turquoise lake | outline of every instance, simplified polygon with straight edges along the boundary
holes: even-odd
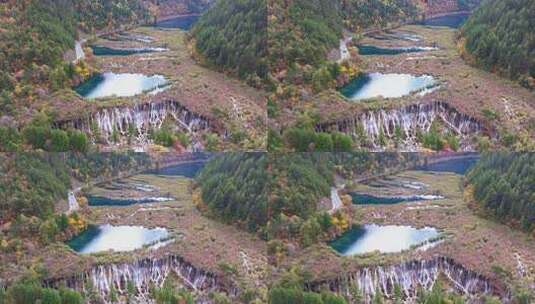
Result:
[[[141,248],[146,245],[156,244],[168,238],[170,233],[164,228],[155,228],[151,229],[138,226],[123,226],[101,225],[97,226],[91,225],[83,232],[68,242],[67,243],[72,249],[79,253],[87,254],[111,250],[119,252],[132,251]]]
[[[427,227],[419,229],[408,226],[402,226],[392,225],[382,226],[374,224],[366,224],[368,225],[355,226],[333,241],[329,242],[329,245],[342,255],[347,256],[370,253],[376,251],[383,253],[394,253],[409,249],[413,246],[421,245],[441,235],[438,230],[431,227]]]
[[[110,72],[96,75],[79,86],[75,88],[75,91],[83,97],[87,99],[96,99],[114,96],[121,97],[126,97],[138,95],[146,92],[150,92],[167,85],[168,83],[164,76],[158,75],[148,76],[141,74],[123,73],[117,74]]]
[[[368,74],[364,74],[354,79],[347,85],[343,87],[340,91],[344,96],[353,101],[363,100],[367,99],[376,98],[381,96],[385,98],[398,98],[415,92],[420,91],[436,86],[436,81],[432,76],[428,75],[415,76],[407,74],[392,74],[370,73]]]

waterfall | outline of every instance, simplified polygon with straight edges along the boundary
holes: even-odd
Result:
[[[78,210],[80,207],[73,191],[69,191],[68,194],[68,207],[69,205],[68,214]]]
[[[72,128],[80,130],[88,134],[93,134],[96,130],[102,138],[109,144],[115,131],[121,137],[127,137],[132,130],[136,143],[143,145],[149,142],[149,131],[160,129],[167,118],[173,120],[178,128],[190,134],[194,134],[202,131],[209,130],[213,127],[210,121],[206,118],[190,111],[175,101],[163,101],[159,102],[140,103],[132,106],[128,105],[107,108],[103,108],[89,115],[88,117],[55,122],[57,126],[63,128]]]
[[[483,129],[482,124],[474,118],[459,112],[454,108],[443,102],[436,102],[425,104],[415,104],[396,109],[385,110],[385,109],[368,111],[349,118],[337,120],[332,122],[321,123],[316,126],[316,131],[320,132],[329,131],[338,131],[358,137],[357,130],[360,128],[375,147],[379,147],[379,137],[382,135],[389,139],[393,139],[396,135],[396,129],[400,130],[407,145],[416,142],[416,135],[420,132],[424,133],[429,131],[434,121],[438,120],[442,122],[448,130],[463,138],[469,135],[480,133]]]
[[[226,292],[231,296],[236,296],[238,292],[237,288],[227,286],[214,274],[195,267],[178,256],[172,255],[160,258],[146,258],[131,262],[97,265],[85,272],[69,277],[54,279],[50,279],[44,282],[44,285],[55,288],[63,286],[77,290],[81,292],[94,292],[100,296],[106,303],[110,303],[109,298],[110,292],[113,288],[120,295],[126,295],[129,282],[134,286],[136,299],[144,299],[141,303],[152,303],[148,300],[151,286],[162,287],[166,279],[171,275],[179,279],[184,287],[200,295],[206,294],[212,291]],[[201,295],[201,302],[204,302]]]
[[[343,205],[341,200],[338,194],[338,191],[336,187],[331,187],[331,197],[332,209],[328,212],[332,214],[333,213],[337,210],[340,209]]]
[[[85,59],[85,54],[83,49],[83,45],[86,41],[86,39],[82,40],[80,40],[75,42],[75,59],[72,63],[76,63],[80,61],[81,60]]]
[[[344,274],[334,279],[315,282],[306,284],[306,289],[314,291],[319,291],[325,288],[342,295],[350,295],[350,288],[355,285],[362,292],[368,304],[378,291],[390,299],[393,295],[395,285],[399,285],[405,298],[410,299],[415,297],[419,287],[430,291],[440,275],[444,276],[459,293],[469,296],[473,296],[485,294],[498,294],[497,289],[493,287],[489,280],[476,272],[469,270],[458,264],[452,259],[444,257],[437,257],[427,260],[416,260],[388,266],[375,266],[365,267],[357,271]]]
[[[352,37],[347,37],[343,39],[340,39],[340,44],[339,48],[340,54],[340,58],[338,61],[338,63],[340,63],[351,58],[351,55],[347,46],[347,44],[351,42],[352,41]]]

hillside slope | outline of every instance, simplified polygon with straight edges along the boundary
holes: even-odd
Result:
[[[461,44],[463,54],[466,60],[487,70],[500,73],[512,79],[519,80],[523,86],[534,88],[535,84],[535,37],[532,31],[535,25],[535,0],[490,0],[483,3],[479,8],[461,29]]]
[[[529,232],[535,230],[535,197],[533,191],[533,183],[535,180],[535,154],[527,154],[493,153],[484,155],[474,168],[470,171],[467,177],[474,198],[490,215],[499,221],[510,224]]]
[[[221,0],[209,9],[200,19],[191,32],[197,50],[208,63],[233,72],[243,78],[256,76],[264,79],[267,74],[267,66],[265,60],[267,52],[266,40],[267,34],[266,4],[265,0]]]

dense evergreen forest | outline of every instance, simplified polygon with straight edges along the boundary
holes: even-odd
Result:
[[[65,131],[60,129],[53,128],[51,117],[44,113],[34,115],[34,119],[27,124],[20,130],[14,126],[0,126],[0,152],[9,152],[24,151],[28,149],[48,151],[51,152],[64,152],[69,151],[86,153],[89,148],[90,143],[85,133],[77,130],[69,130]]]
[[[328,50],[337,46],[339,39],[342,35],[342,20],[337,1],[319,0],[298,0],[289,2],[285,1],[271,1],[269,9],[269,53],[270,63],[274,72],[280,71],[288,67],[295,68],[297,64],[309,64],[318,65],[325,61]]]
[[[228,153],[214,158],[202,169],[196,179],[196,184],[200,188],[202,201],[197,202],[200,209],[207,208],[208,212],[226,222],[233,223],[251,231],[255,231],[267,223],[267,193],[268,189],[267,178],[267,155],[263,153]]]
[[[53,215],[56,202],[61,199],[66,199],[68,190],[71,185],[70,175],[67,167],[61,156],[52,154],[48,155],[30,154],[14,154],[12,155],[3,155],[0,168],[1,172],[0,187],[0,221],[5,221],[14,218],[19,215],[24,215],[29,217],[34,216],[44,218]]]
[[[191,32],[197,50],[209,63],[235,72],[242,78],[247,78],[252,85],[256,83],[267,76],[267,65],[265,59],[267,55],[267,13],[265,0],[220,0],[202,16]]]
[[[102,299],[93,299],[91,293],[86,293],[82,294],[74,290],[66,288],[55,289],[42,287],[37,278],[29,278],[19,281],[5,289],[0,286],[0,303],[5,304],[34,304],[38,303],[47,304],[82,304],[101,303]],[[151,288],[151,296],[154,300],[154,304],[195,304],[195,296],[190,292],[184,289],[179,289],[172,285],[169,280],[166,280],[163,286],[159,288]],[[127,303],[133,303],[136,297],[134,285],[130,283],[126,285],[129,292],[125,295]],[[116,294],[114,298],[119,298]]]
[[[82,304],[86,303],[83,297],[80,293],[70,289],[63,288],[58,290],[50,288],[43,288],[37,280],[33,279],[28,279],[16,283],[5,290],[0,287],[0,303],[13,304],[33,304],[37,303],[50,304]]]
[[[497,72],[513,79],[519,80],[522,85],[531,88],[535,87],[535,39],[532,30],[535,26],[535,1],[529,0],[490,0],[482,3],[461,29],[461,44],[464,49],[461,50],[467,60],[490,71]]]
[[[489,153],[483,155],[481,159],[471,170],[467,175],[468,189],[478,203],[492,216],[499,221],[518,227],[526,231],[531,232],[535,231],[535,154],[529,153]]]

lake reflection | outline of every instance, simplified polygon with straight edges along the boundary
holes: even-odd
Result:
[[[349,194],[351,195],[353,204],[361,205],[372,204],[395,204],[405,202],[421,201],[442,199],[445,197],[438,195],[422,195],[388,196],[377,196],[366,194],[353,192]]]
[[[423,25],[430,26],[438,26],[454,28],[458,28],[462,26],[466,21],[469,17],[469,14],[458,14],[456,15],[451,15],[438,17],[427,19],[420,23]]]
[[[196,15],[191,15],[193,16],[181,16],[162,21],[156,23],[156,27],[165,28],[178,28],[186,31],[190,30],[197,21],[198,20],[200,16]]]
[[[97,226],[90,226],[82,233],[67,243],[69,246],[79,253],[86,254],[111,250],[119,252],[132,251],[141,248],[145,245],[154,244],[169,237],[168,231],[164,228],[156,228],[150,229],[139,226],[122,226],[101,225]]]
[[[111,72],[107,72],[93,77],[75,89],[79,94],[88,99],[93,99],[113,96],[124,97],[132,96],[151,91],[159,87],[164,86],[168,83],[164,76],[158,75],[150,76],[146,76],[142,74],[134,74],[126,73],[116,74]]]
[[[455,173],[460,175],[464,175],[472,166],[476,164],[480,157],[478,154],[476,154],[462,158],[456,159],[455,158],[437,162],[435,163],[427,164],[415,167],[415,170],[429,171],[436,172],[448,172]]]
[[[423,244],[428,241],[439,236],[439,231],[431,227],[427,227],[419,229],[408,226],[397,226],[395,225],[381,226],[373,224],[369,224],[361,226],[355,226],[338,238],[328,244],[344,256],[363,254],[378,251],[382,253],[389,253],[400,252],[411,248],[411,246]]]
[[[435,86],[436,82],[433,77],[429,75],[415,76],[407,74],[393,74],[372,73],[368,74],[364,74],[356,78],[340,90],[343,95],[353,101],[374,98],[374,97],[395,98],[404,96],[423,89]]]
[[[437,50],[439,48],[433,47],[423,47],[419,46],[407,47],[389,48],[381,47],[370,45],[359,45],[358,47],[360,55],[396,55],[406,53],[420,52]]]
[[[192,162],[179,164],[166,167],[152,170],[148,171],[149,175],[150,174],[169,176],[183,176],[189,178],[194,178],[197,174],[204,166],[207,163],[203,161],[196,162]]]

